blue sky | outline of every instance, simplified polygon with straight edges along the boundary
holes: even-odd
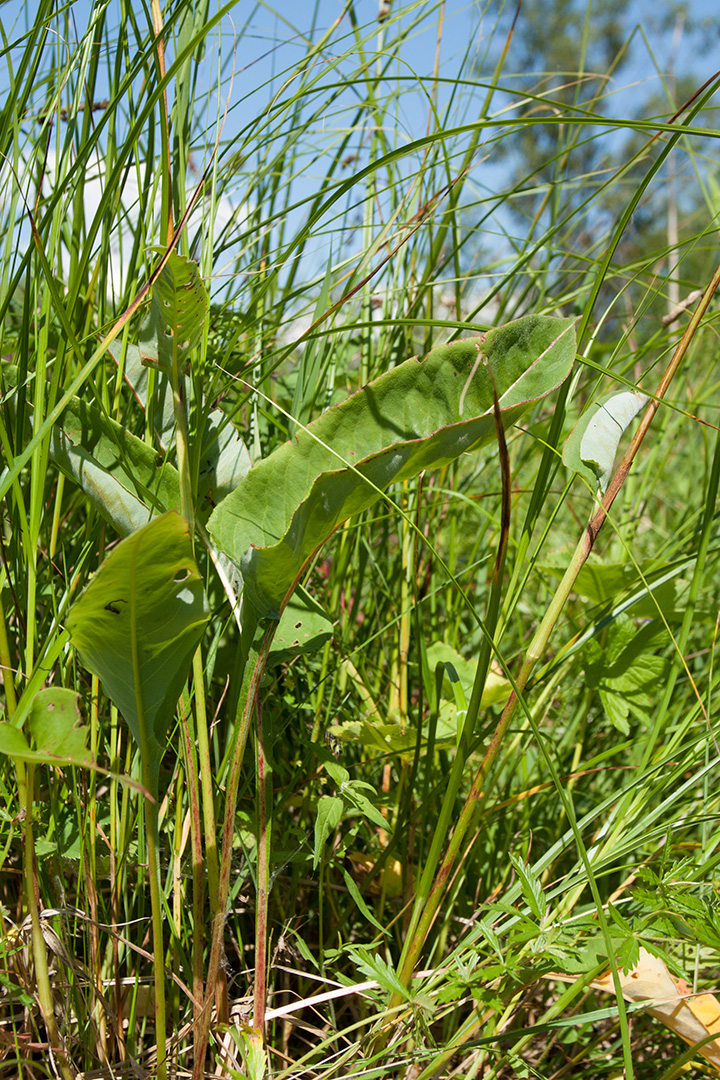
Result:
[[[278,0],[273,4],[262,4],[240,0],[222,22],[221,48],[229,61],[236,43],[232,100],[239,111],[240,104],[268,100],[282,84],[285,76],[305,54],[305,41],[314,28],[314,38],[335,22],[344,5],[338,0]],[[481,61],[496,17],[504,4],[495,1],[483,5],[474,0],[446,0],[440,50],[440,77],[453,78],[462,64],[469,75],[468,55]],[[668,62],[672,47],[672,34],[658,25],[658,12],[663,7],[652,0],[634,0],[628,5],[620,5],[628,28],[642,26],[650,39],[647,45],[637,33],[631,63],[624,76],[629,83],[656,79],[650,49],[661,69]],[[711,28],[693,36],[685,31],[679,42],[676,69],[696,71],[699,79],[720,67],[720,18],[715,0],[694,0],[689,6],[694,22],[708,21]],[[423,10],[427,16],[422,27],[411,34],[404,55],[405,75],[427,83],[434,68],[437,39],[437,0],[412,4],[404,0],[393,0],[390,13],[404,9],[406,22]],[[7,39],[18,38],[35,9],[27,0],[6,0],[0,7],[0,18]],[[356,0],[355,8],[368,50],[382,47],[382,29],[377,23],[378,0]],[[93,6],[85,0],[73,0],[68,7],[79,37],[85,33]],[[421,92],[415,102],[406,97],[408,130],[425,121],[428,112]],[[351,19],[346,15],[335,35],[334,46],[337,50],[352,43]],[[110,0],[108,7],[110,21],[120,33],[119,4]],[[214,81],[217,56],[209,52],[204,68]],[[507,3],[503,17],[506,27],[515,4]],[[231,111],[230,131],[242,124]],[[135,14],[142,27],[144,16],[139,5]],[[0,67],[0,78],[7,87],[7,71]],[[698,55],[700,43],[708,49],[706,55]],[[485,74],[491,73],[486,63]]]
[[[203,101],[203,86],[208,110],[197,117],[192,164],[198,172],[214,139],[218,112],[229,105],[222,141],[241,146],[243,154],[260,153],[257,128],[246,146],[241,134],[279,92],[306,53],[308,38],[315,40],[336,21],[343,7],[339,0],[278,0],[272,5],[240,0],[211,37],[199,71],[198,98]],[[453,124],[474,124],[486,92],[479,81],[490,77],[503,33],[492,35],[502,4],[446,0],[439,48],[438,43],[438,2],[393,0],[391,16],[401,11],[406,25],[424,15],[418,27],[410,32],[400,60],[392,62],[383,85],[389,94],[398,94],[393,136],[395,144],[409,143],[425,135],[429,118],[436,50],[438,59],[437,107],[441,113],[447,105]],[[646,34],[635,32],[630,63],[610,89],[609,110],[617,115],[630,114],[651,90],[662,87],[657,70],[664,71],[673,55],[677,72],[690,72],[698,86],[720,66],[720,40],[715,0],[694,0],[690,8],[694,21],[710,20],[705,28],[673,38],[672,29],[658,25],[659,5],[648,0],[635,0],[623,8],[628,28],[641,24]],[[308,196],[324,174],[327,159],[347,129],[356,101],[351,82],[318,122],[293,181],[298,199]],[[335,62],[346,49],[350,54],[339,61],[341,71],[353,71],[359,62],[351,20],[346,14],[328,47],[317,60],[317,76],[325,85],[336,77]],[[385,29],[377,23],[378,0],[356,0],[355,10],[365,51],[372,65],[382,64]],[[472,185],[479,199],[503,187],[508,168],[490,149],[473,169]],[[17,39],[34,10],[26,0],[8,0],[0,6],[0,17],[7,40]],[[94,7],[85,0],[70,3],[71,34],[84,37]],[[360,167],[371,129],[367,116],[358,138],[358,159],[347,168]],[[122,32],[119,3],[109,0],[107,17],[119,36]],[[211,89],[216,85],[219,56],[225,63],[220,97]],[[47,101],[47,87],[38,82],[37,110]],[[8,88],[7,67],[0,69],[0,90]],[[141,27],[147,23],[147,15],[137,6],[134,10]],[[507,4],[501,17],[507,27],[514,5]],[[323,265],[323,240],[317,238],[318,264]],[[458,90],[453,82],[461,71],[467,83]],[[492,109],[501,109],[505,99],[497,95]],[[238,186],[237,199],[252,197]],[[409,160],[407,169],[418,166]]]

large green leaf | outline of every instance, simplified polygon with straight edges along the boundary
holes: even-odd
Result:
[[[149,516],[180,507],[178,471],[165,460],[164,456],[92,406],[74,398],[61,416],[51,438],[50,455],[57,465],[80,486],[97,511],[124,537],[148,522]]]
[[[187,523],[176,513],[165,514],[118,544],[72,608],[66,624],[83,664],[102,681],[104,689],[126,720],[141,751],[144,777],[153,794],[156,790],[168,725],[189,670],[192,657],[209,616],[201,580],[195,565]]]
[[[79,705],[80,697],[76,692],[60,687],[51,687],[38,692],[31,702],[28,724],[30,739],[19,729],[8,723],[0,723],[0,753],[34,764],[75,765],[86,767],[93,764],[91,752],[86,745],[89,729],[83,726]]]
[[[423,362],[411,358],[328,411],[257,465],[211,515],[208,527],[217,545],[241,565],[247,597],[261,615],[276,618],[308,559],[341,522],[372,505],[388,485],[450,462],[463,453],[494,442],[493,383],[497,392],[505,426],[517,421],[533,404],[559,385],[568,376],[575,354],[574,320],[531,315],[477,338],[435,348]]]
[[[623,615],[610,625],[604,649],[597,641],[590,641],[585,648],[585,679],[587,687],[598,691],[607,717],[620,732],[628,735],[631,715],[646,725],[650,722],[653,707],[656,706],[656,694],[658,686],[662,686],[667,674],[668,661],[654,651],[665,644],[667,635],[664,626],[651,622],[639,627],[627,616]]]
[[[111,419],[95,405],[73,398],[62,413],[52,431],[49,450],[50,459],[72,480],[79,485],[94,508],[120,535],[125,536],[145,525],[153,515],[178,508],[180,504],[178,471],[149,445],[129,432],[126,428]],[[18,370],[14,365],[2,364],[3,379],[11,386],[17,385]],[[214,462],[208,462],[206,469],[213,477]]]

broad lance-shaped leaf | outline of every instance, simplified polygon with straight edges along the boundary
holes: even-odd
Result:
[[[123,537],[146,525],[151,517],[180,507],[178,470],[161,454],[95,406],[73,397],[54,428],[49,447],[50,459],[74,482],[79,485],[98,513]],[[197,513],[201,523],[209,515],[211,508],[233,490],[251,467],[250,455],[232,423],[216,408],[206,418],[199,464]],[[11,386],[17,384],[17,368],[3,363],[3,377]],[[137,375],[137,367],[147,374],[136,355],[139,351],[128,346],[127,355],[133,354],[132,369]],[[167,386],[169,379],[158,370],[156,382]],[[137,397],[143,408],[145,400]]]
[[[124,537],[147,523],[151,515],[179,508],[180,502],[178,471],[148,445],[94,407],[78,399],[73,399],[63,413],[51,436],[50,456],[66,475],[77,483],[102,517]]]
[[[463,453],[494,442],[493,381],[498,395],[505,426],[517,421],[531,406],[561,384],[570,371],[575,355],[574,320],[530,315],[477,338],[435,348],[424,360],[410,359],[335,406],[254,467],[211,516],[208,527],[217,545],[241,565],[247,598],[261,615],[276,618],[308,559],[342,521],[372,505],[388,485],[450,462]]]
[[[82,489],[99,514],[124,537],[145,526],[153,516],[180,507],[178,471],[151,447],[102,414],[100,410],[74,398],[62,415],[59,426],[54,429],[50,444],[50,458]],[[213,501],[221,501],[249,471],[251,462],[248,451],[231,423],[216,409],[207,417],[198,480],[198,516],[202,521],[208,515]],[[278,663],[300,653],[315,651],[332,635],[332,623],[324,612],[306,595],[284,613],[270,653],[270,663]],[[157,372],[159,380],[168,378],[161,372]]]
[[[645,396],[631,391],[624,391],[607,395],[587,409],[566,442],[562,456],[563,464],[582,475],[588,482],[596,484],[600,492],[604,493],[611,477],[613,465],[620,439],[629,424],[648,400]]]
[[[157,791],[160,764],[165,748],[166,733],[189,669],[192,657],[210,615],[200,577],[195,565],[187,523],[175,512],[158,518],[117,545],[72,608],[66,624],[83,665],[100,679],[106,692],[126,720],[141,751],[144,778],[153,794]]]
[[[153,515],[179,508],[180,502],[178,471],[159,453],[96,407],[78,398],[72,398],[52,431],[49,449],[50,459],[74,482],[79,485],[97,512],[123,537],[146,524]],[[17,384],[18,368],[3,364],[3,377],[12,386]]]
[[[208,306],[207,294],[196,263],[186,257],[172,254],[153,287],[149,321],[142,327],[143,339],[140,351],[150,357],[156,347],[159,367],[168,372],[175,368],[182,373],[194,349],[201,339]]]

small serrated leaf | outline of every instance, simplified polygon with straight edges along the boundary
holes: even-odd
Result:
[[[476,927],[495,952],[501,962],[504,959],[497,934],[486,920],[477,920]]]
[[[537,920],[541,923],[545,918],[547,907],[541,883],[531,866],[510,853],[510,859],[515,869],[519,879],[524,900]]]
[[[354,963],[362,973],[377,981],[380,986],[389,994],[397,994],[403,1000],[410,1000],[411,995],[405,986],[401,982],[393,968],[379,956],[373,955],[366,949],[360,946],[353,946],[350,950],[350,954]]]

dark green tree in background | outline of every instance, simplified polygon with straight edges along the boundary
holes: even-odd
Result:
[[[633,191],[664,145],[662,129],[713,73],[712,46],[718,35],[717,24],[686,4],[661,3],[644,15],[644,28],[639,29],[637,4],[622,8],[610,0],[527,0],[516,8],[503,11],[509,45],[501,80],[507,104],[515,101],[514,130],[499,140],[497,153],[507,165],[512,223],[508,231],[514,254],[533,251],[521,304],[535,303],[561,290],[565,297],[574,292],[580,306],[587,289],[590,263],[608,244],[619,210],[618,190]],[[643,195],[622,238],[614,260],[623,278],[609,277],[604,289],[612,288],[616,303],[608,328],[618,319],[634,321],[640,309],[651,308],[655,319],[670,316],[707,275],[720,204],[713,157],[698,152],[698,139],[691,145],[677,149]],[[693,121],[695,127],[715,128],[715,109],[706,109]],[[689,172],[702,176],[703,184],[682,184]],[[651,40],[646,36],[648,14],[657,35]]]

